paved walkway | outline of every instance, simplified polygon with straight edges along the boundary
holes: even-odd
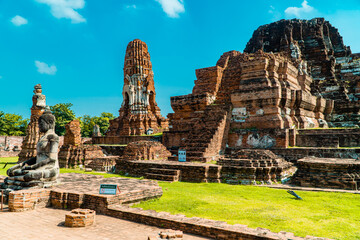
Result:
[[[96,222],[94,225],[84,228],[68,228],[63,226],[65,215],[68,211],[64,210],[47,208],[42,208],[31,211],[23,212],[0,212],[0,220],[1,228],[0,239],[42,240],[60,240],[64,239],[79,240],[100,240],[110,240],[114,239],[119,240],[147,240],[147,237],[151,235],[157,235],[162,229],[154,227],[131,222],[102,215],[96,215]],[[184,240],[203,240],[208,238],[199,237],[192,235],[188,235],[184,234]]]

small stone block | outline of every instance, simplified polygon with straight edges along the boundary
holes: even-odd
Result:
[[[65,226],[70,227],[84,227],[92,225],[95,221],[95,212],[94,210],[86,209],[75,209],[70,212],[70,213],[65,215]]]

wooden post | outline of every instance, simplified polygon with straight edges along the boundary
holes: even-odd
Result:
[[[3,211],[3,198],[4,190],[1,190],[1,211]]]

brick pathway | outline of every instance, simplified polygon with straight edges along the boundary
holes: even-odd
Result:
[[[31,211],[23,212],[0,212],[1,235],[1,239],[42,240],[60,240],[64,239],[79,240],[96,240],[109,240],[113,239],[120,240],[147,240],[148,235],[155,235],[163,229],[135,223],[102,215],[97,215],[95,224],[89,227],[83,228],[68,228],[63,226],[65,215],[69,211],[49,208],[42,208]],[[209,238],[198,237],[191,235],[184,235],[184,240],[196,240],[207,239]]]

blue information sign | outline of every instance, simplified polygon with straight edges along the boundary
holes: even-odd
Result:
[[[178,151],[178,161],[181,162],[186,162],[186,150],[182,150],[180,148]]]

